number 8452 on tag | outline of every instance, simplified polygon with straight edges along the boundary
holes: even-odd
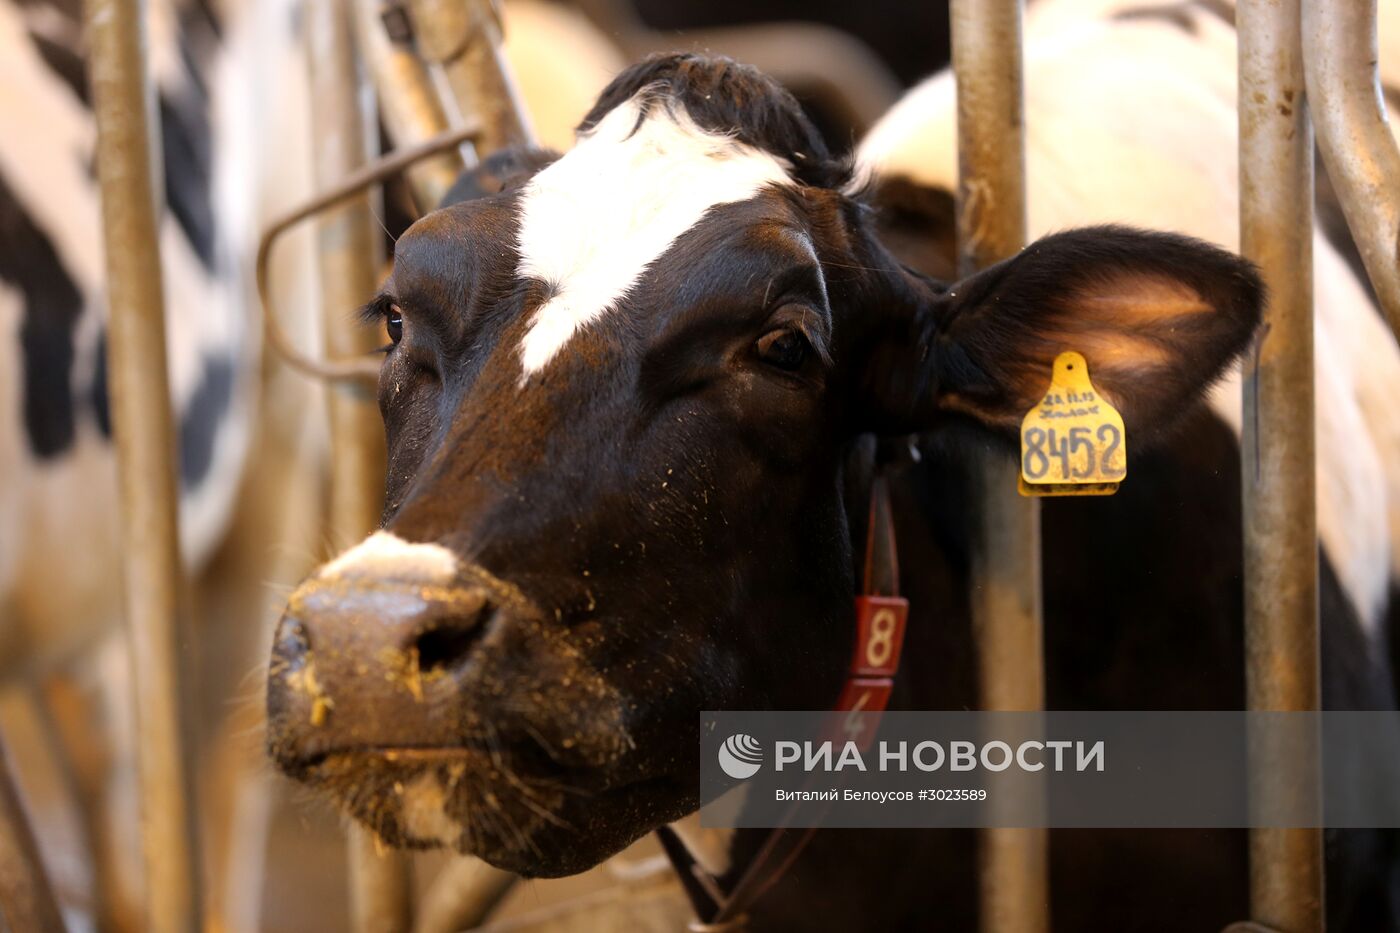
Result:
[[[1122,415],[1091,385],[1086,358],[1073,350],[1060,353],[1054,361],[1050,385],[1041,401],[1023,419],[1021,431],[1021,464],[1019,488],[1022,495],[1033,496],[1113,494],[1126,475],[1126,447]]]

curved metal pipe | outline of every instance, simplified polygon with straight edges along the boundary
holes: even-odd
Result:
[[[260,239],[255,268],[257,288],[263,315],[266,339],[273,350],[294,368],[311,377],[335,381],[359,381],[371,391],[378,379],[379,364],[375,361],[361,358],[322,360],[303,353],[281,326],[270,288],[270,255],[277,241],[287,230],[328,209],[355,197],[372,185],[424,159],[477,139],[480,129],[477,123],[445,132],[417,146],[390,154],[364,166],[304,204],[276,219],[267,228]]]
[[[1367,271],[1392,330],[1400,335],[1400,150],[1390,130],[1378,69],[1377,0],[1302,0],[1302,39],[1307,92],[1320,150]]]

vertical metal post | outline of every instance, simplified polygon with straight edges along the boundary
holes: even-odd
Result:
[[[183,747],[177,648],[182,601],[178,538],[174,432],[168,383],[162,274],[158,237],[158,167],[151,148],[157,127],[145,64],[144,4],[139,0],[87,0],[87,29],[97,141],[96,162],[101,191],[109,308],[110,385],[120,491],[125,607],[136,709],[148,928],[161,933],[194,930],[199,922],[199,894],[190,789]]]
[[[961,274],[968,274],[1020,251],[1027,238],[1020,0],[954,0],[950,5],[953,68],[956,76],[959,177],[957,224]],[[990,710],[1039,710],[1044,703],[1040,574],[1040,530],[1038,502],[1018,496],[1016,463],[990,453],[979,461],[981,523],[973,557],[972,623],[978,647],[982,708]],[[1047,833],[1042,829],[1000,828],[982,831],[980,857],[980,918],[983,933],[1041,933],[1048,929]]]
[[[406,933],[414,927],[412,867],[411,854],[401,851],[388,849],[373,836],[372,832],[356,824],[348,828],[347,838],[349,861],[352,928],[357,933]]]
[[[483,129],[476,150],[483,156],[506,147],[534,144],[534,136],[521,95],[512,78],[502,50],[503,37],[499,4],[490,0],[407,0],[413,22],[415,40],[425,59],[440,67],[463,118],[479,120]]]
[[[370,125],[365,116],[365,82],[357,61],[349,6],[341,0],[312,0],[307,7],[306,33],[312,98],[316,103],[312,119],[316,185],[323,189],[337,183],[367,162]],[[331,453],[330,535],[334,549],[346,547],[373,531],[379,525],[385,464],[382,430],[376,408],[349,383],[329,383]],[[319,280],[326,349],[331,358],[367,353],[374,341],[350,325],[347,313],[371,297],[378,285],[379,257],[369,197],[366,193],[325,212],[317,224]],[[412,928],[411,856],[385,848],[366,830],[352,825],[348,836],[353,925],[361,933],[398,933]]]
[[[482,926],[519,881],[518,876],[494,867],[474,857],[460,856],[448,862],[434,880],[422,900],[415,927],[416,933],[454,933]]]
[[[1317,710],[1319,702],[1318,548],[1316,524],[1312,270],[1313,138],[1304,84],[1300,0],[1244,0],[1238,6],[1241,252],[1260,267],[1269,295],[1260,341],[1244,361],[1242,469],[1244,540],[1246,678],[1248,707],[1253,710]],[[1322,831],[1314,828],[1254,829],[1250,832],[1251,919],[1290,933],[1312,933],[1323,929]],[[1315,801],[1319,785],[1317,747],[1288,747],[1263,735],[1250,737],[1251,799],[1261,807]]]

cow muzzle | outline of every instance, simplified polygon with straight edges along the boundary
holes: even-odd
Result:
[[[449,753],[462,743],[461,697],[481,639],[502,611],[503,598],[477,573],[461,567],[451,552],[436,545],[411,545],[382,532],[322,569],[293,593],[278,627],[268,677],[269,749],[280,767],[295,775],[331,755],[427,757]]]
[[[668,819],[676,807],[656,789],[673,785],[646,760],[632,754],[637,747],[626,727],[630,701],[604,673],[595,669],[569,627],[513,586],[438,544],[412,544],[383,531],[322,568],[292,594],[279,624],[268,675],[268,746],[279,769],[334,801],[392,846],[444,845],[475,853],[504,868],[538,874],[580,871],[601,857],[578,844],[598,833],[606,801],[619,811],[636,812],[636,789],[653,787],[650,807],[663,805]],[[569,859],[540,859],[545,850]],[[607,843],[619,847],[631,837]]]

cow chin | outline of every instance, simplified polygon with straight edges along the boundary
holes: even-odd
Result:
[[[686,815],[695,805],[674,780],[661,778],[640,780],[611,787],[603,774],[583,772],[541,774],[538,769],[498,750],[442,749],[379,750],[332,753],[288,771],[298,780],[329,797],[388,846],[409,849],[445,848],[480,858],[498,868],[527,877],[558,877],[588,871],[655,827]]]

